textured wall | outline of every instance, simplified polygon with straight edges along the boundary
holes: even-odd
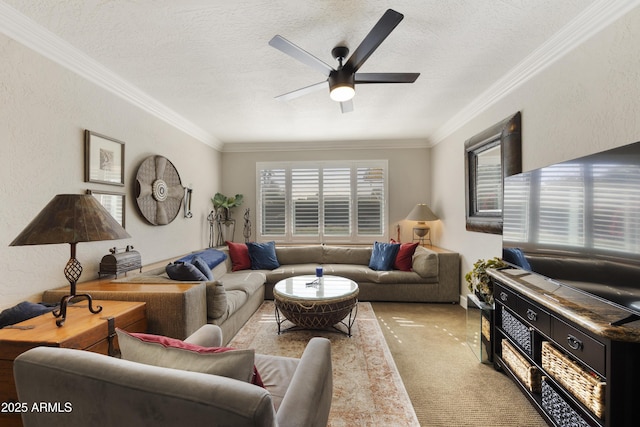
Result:
[[[55,194],[64,193],[84,193],[86,189],[126,192],[126,228],[132,239],[78,244],[78,257],[84,268],[81,281],[96,278],[99,263],[110,247],[131,244],[141,252],[143,263],[162,260],[208,244],[206,216],[211,208],[210,199],[218,189],[221,181],[220,153],[39,55],[5,36],[0,34],[0,141],[2,164],[0,171],[1,202],[0,209],[0,310],[25,299],[38,300],[42,290],[67,284],[62,271],[69,256],[69,244],[16,247],[7,246]],[[135,205],[134,182],[138,166],[148,155],[161,154],[173,162],[181,176],[183,184],[194,187],[192,208],[194,219],[184,219],[181,212],[170,225],[158,227],[149,225],[138,213]],[[84,128],[125,141],[125,187],[84,183]]]
[[[412,224],[404,219],[416,203],[429,203],[430,174],[429,169],[429,149],[415,149],[401,148],[396,149],[346,150],[324,150],[277,152],[223,153],[223,189],[226,195],[240,193],[245,194],[245,204],[234,214],[236,218],[241,219],[245,208],[250,206],[253,225],[255,222],[256,192],[255,162],[270,161],[352,160],[388,159],[389,172],[389,236],[396,238],[396,225],[400,224],[402,232],[402,242],[411,241]],[[236,232],[236,240],[241,240],[241,233]],[[255,224],[253,228],[255,238]]]
[[[469,270],[475,260],[501,255],[501,236],[465,231],[464,171],[464,141],[477,133],[517,111],[522,111],[523,143],[523,169],[527,170],[578,157],[640,140],[640,51],[636,45],[640,35],[640,10],[636,9],[595,36],[523,85],[432,149],[431,165],[435,178],[433,182],[432,197],[434,208],[443,214],[441,234],[438,238],[442,246],[462,253],[462,274]],[[462,283],[462,294],[466,293],[466,285]]]

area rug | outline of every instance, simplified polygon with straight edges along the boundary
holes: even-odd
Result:
[[[253,348],[259,353],[295,357],[300,357],[308,341],[315,336],[327,337],[332,342],[332,357],[334,386],[332,404],[329,421],[330,427],[363,426],[420,426],[416,415],[370,303],[360,301],[351,337],[336,332],[315,330],[311,331],[298,330],[286,332],[278,335],[273,301],[266,301],[231,341],[229,345],[238,348]]]

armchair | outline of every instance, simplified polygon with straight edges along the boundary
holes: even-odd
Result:
[[[327,426],[332,396],[332,373],[330,341],[324,338],[313,338],[308,343],[300,359],[256,354],[255,363],[266,388],[240,381],[219,376],[146,365],[80,350],[45,347],[36,347],[15,358],[14,372],[19,399],[23,402],[44,402],[49,404],[49,410],[24,412],[22,416],[24,426],[79,426],[94,425],[119,427],[127,425],[182,426],[268,426],[272,427]],[[222,342],[222,333],[216,325],[205,325],[184,341],[203,346],[219,346]]]

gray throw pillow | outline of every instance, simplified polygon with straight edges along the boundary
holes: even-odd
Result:
[[[207,277],[194,265],[190,263],[186,262],[180,262],[176,261],[176,262],[168,264],[166,268],[167,275],[173,280],[188,281],[208,281]]]
[[[207,278],[208,282],[214,280],[213,274],[210,268],[206,262],[200,257],[196,255],[191,262],[197,269],[201,271],[203,275]]]

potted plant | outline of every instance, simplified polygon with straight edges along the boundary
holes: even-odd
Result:
[[[212,202],[217,215],[222,215],[222,220],[227,220],[231,219],[230,214],[232,208],[239,206],[243,203],[243,194],[237,194],[234,196],[228,197],[219,192],[214,195]]]
[[[217,240],[216,244],[219,246],[223,245],[228,240],[233,241],[235,230],[235,221],[231,217],[231,210],[235,207],[240,206],[243,202],[243,194],[237,194],[234,196],[228,197],[219,192],[217,192],[212,199],[211,198],[214,208],[214,215],[218,233],[217,234]]]
[[[497,257],[488,260],[480,259],[473,264],[473,269],[465,275],[465,279],[468,285],[468,289],[476,295],[480,300],[489,304],[493,304],[493,285],[486,271],[487,269],[492,268],[496,269],[506,267],[507,265],[503,260]]]

